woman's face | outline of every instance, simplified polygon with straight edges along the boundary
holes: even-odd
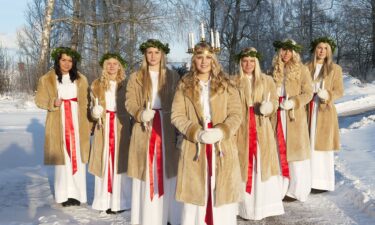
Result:
[[[248,57],[245,57],[241,58],[241,65],[243,72],[243,73],[248,75],[252,74],[255,68],[256,62],[254,57],[246,56]]]
[[[68,56],[68,55],[63,53],[59,61],[60,71],[61,69],[62,74],[67,74],[72,69],[73,63],[72,57]]]
[[[120,64],[118,60],[114,58],[110,58],[106,60],[106,69],[105,67],[106,72],[110,75],[117,75],[118,72],[120,68]]]
[[[319,43],[316,47],[315,53],[316,55],[318,60],[324,60],[327,56],[328,44],[326,43],[320,42],[322,43]]]
[[[198,72],[198,73],[203,74],[209,73],[211,70],[212,60],[212,55],[210,54],[205,53],[203,54],[199,54],[195,56],[194,63],[196,68]]]
[[[281,49],[281,58],[284,63],[287,63],[292,59],[293,55],[292,50],[290,49]]]
[[[150,47],[146,49],[146,59],[149,66],[153,66],[160,65],[161,58],[162,54],[161,50],[157,49],[159,48]]]

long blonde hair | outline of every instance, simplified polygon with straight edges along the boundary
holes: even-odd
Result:
[[[327,54],[325,59],[320,73],[318,77],[318,79],[324,78],[329,75],[329,73],[333,70],[333,66],[332,51],[331,47],[328,43],[322,42],[321,42],[317,44],[314,50],[313,59],[312,64],[313,62],[313,69],[312,74],[316,73],[315,72],[316,67],[317,63],[317,47],[320,43],[324,43],[326,45],[327,49]]]
[[[143,95],[144,99],[146,102],[150,102],[152,98],[152,83],[150,75],[150,73],[146,56],[146,52],[143,56],[143,58],[142,63],[139,71],[137,72],[142,75],[143,89]],[[161,50],[160,49],[161,55],[161,57],[159,69],[158,88],[158,92],[159,94],[162,89],[166,81],[166,73],[167,69],[166,64],[166,57],[165,53]]]
[[[252,88],[251,93],[251,97],[253,102],[256,103],[262,102],[263,98],[263,93],[264,89],[262,80],[261,78],[261,74],[262,74],[258,58],[249,56],[250,58],[255,60],[255,67],[253,73],[253,77],[251,86]],[[243,72],[241,62],[244,57],[240,59],[239,66],[240,69],[239,70],[240,78],[242,78],[246,76]],[[250,47],[248,51],[253,51],[257,52],[257,51],[254,47]]]
[[[124,68],[120,62],[115,58],[109,58],[106,60],[104,61],[103,66],[102,73],[100,79],[100,81],[103,85],[105,90],[108,90],[110,87],[109,83],[110,79],[109,80],[109,75],[106,70],[106,69],[108,65],[108,59],[115,59],[118,61],[119,66],[119,70],[117,71],[116,82],[118,84],[122,82],[125,78],[126,76]]]

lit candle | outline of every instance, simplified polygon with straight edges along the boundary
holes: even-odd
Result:
[[[216,34],[215,40],[216,44],[215,43],[216,46],[214,47],[219,48],[220,48],[220,40],[219,33],[217,30],[215,34]]]
[[[214,36],[213,29],[211,29],[210,36],[211,43],[211,47],[214,48],[215,47]]]
[[[205,36],[204,27],[203,21],[201,24],[201,39],[204,40],[205,40]]]

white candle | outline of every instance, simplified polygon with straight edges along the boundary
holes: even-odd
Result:
[[[220,48],[220,40],[219,33],[217,30],[215,34],[216,34],[215,40],[216,46],[214,47],[219,48]]]
[[[188,49],[192,48],[191,47],[191,33],[188,33]]]
[[[211,47],[214,48],[215,47],[214,36],[213,29],[211,29],[210,36],[211,43]]]
[[[323,79],[322,84],[322,90],[324,90],[324,84],[325,84]]]
[[[201,39],[204,40],[205,38],[204,25],[202,21],[201,26]]]
[[[191,39],[192,47],[193,49],[195,45],[194,40],[194,33],[191,33]]]

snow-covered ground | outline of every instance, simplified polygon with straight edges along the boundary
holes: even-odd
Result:
[[[131,214],[127,212],[117,215],[109,215],[91,209],[90,205],[92,201],[94,184],[92,175],[87,175],[88,203],[77,207],[64,208],[54,202],[53,195],[53,167],[43,166],[43,152],[45,112],[36,108],[31,97],[24,95],[0,96],[0,225],[61,224],[129,224]],[[319,194],[311,194],[306,203],[292,202],[284,204],[286,213],[281,216],[267,218],[261,221],[245,221],[239,220],[239,225],[253,224],[375,224],[375,122],[375,84],[363,84],[358,80],[347,75],[344,77],[345,87],[345,96],[336,103],[339,115],[342,150],[335,156],[336,170],[336,190],[332,192]]]

